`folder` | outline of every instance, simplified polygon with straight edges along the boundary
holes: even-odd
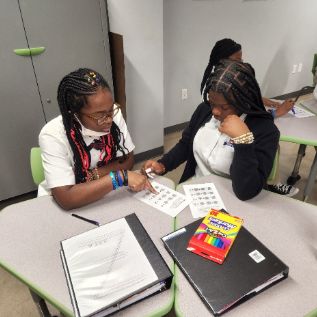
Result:
[[[185,276],[209,310],[216,316],[225,312],[267,288],[284,279],[288,276],[289,268],[277,257],[247,230],[242,226],[229,253],[225,261],[221,264],[211,261],[191,252],[186,249],[189,241],[200,224],[202,220],[198,220],[178,230],[167,235],[162,238],[165,247]]]
[[[106,316],[148,297],[170,288],[172,280],[172,274],[150,237],[135,214],[124,217],[65,240],[61,241],[61,257],[73,308],[76,317],[97,317]]]

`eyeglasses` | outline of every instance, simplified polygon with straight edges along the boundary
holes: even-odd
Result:
[[[95,120],[96,121],[98,125],[103,125],[106,121],[108,119],[113,119],[118,113],[120,109],[120,105],[118,104],[114,104],[112,110],[108,112],[99,112],[101,113],[97,115],[89,114],[82,114],[84,115],[91,119]]]

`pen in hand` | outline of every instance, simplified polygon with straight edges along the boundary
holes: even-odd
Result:
[[[73,213],[71,214],[74,218],[75,217],[84,221],[88,222],[97,226],[100,226],[100,223],[94,220],[89,219],[78,215]]]

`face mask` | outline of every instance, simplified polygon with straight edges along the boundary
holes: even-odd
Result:
[[[87,136],[98,137],[106,135],[110,133],[110,129],[109,131],[103,131],[101,132],[92,130],[87,128],[80,122],[79,118],[75,115],[74,115],[78,122],[80,123],[81,127],[81,132],[83,136]]]

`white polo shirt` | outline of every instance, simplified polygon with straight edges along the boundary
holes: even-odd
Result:
[[[38,196],[49,195],[51,188],[75,184],[74,163],[72,150],[67,138],[61,115],[60,115],[47,123],[42,129],[39,136],[39,143],[42,153],[42,160],[44,169],[45,179],[39,186],[38,191]],[[120,142],[121,147],[128,150],[128,152],[132,152],[135,148],[128,130],[120,109],[118,113],[112,120],[116,123],[123,135]],[[82,132],[83,138],[87,146],[102,135],[106,135],[106,133],[100,132],[96,132],[89,130],[82,126]],[[96,167],[97,163],[100,159],[101,152],[93,148],[90,152],[91,160],[90,169]],[[121,152],[117,152],[117,157],[123,156]],[[124,147],[123,147],[123,139],[124,141]]]
[[[230,143],[230,137],[223,133],[219,132],[220,121],[212,117],[210,121],[208,122],[198,130],[194,138],[193,145],[193,152],[197,164],[194,176],[199,177],[212,174],[213,173],[221,176],[228,177],[230,176],[230,167],[232,163],[234,152],[233,144]],[[240,117],[243,122],[247,116],[243,114]]]

